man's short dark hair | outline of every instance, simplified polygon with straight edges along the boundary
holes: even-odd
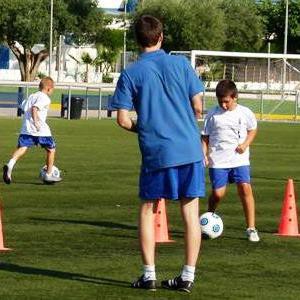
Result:
[[[160,20],[150,15],[141,15],[136,21],[134,26],[136,38],[138,44],[143,47],[148,47],[155,46],[158,42],[161,35],[163,31],[163,26]]]
[[[217,84],[216,89],[216,95],[218,99],[229,96],[233,98],[237,97],[238,93],[238,92],[237,88],[235,84],[232,80],[224,79],[226,80],[222,80]]]

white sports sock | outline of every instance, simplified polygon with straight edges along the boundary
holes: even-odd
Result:
[[[143,266],[144,270],[144,277],[145,281],[150,280],[156,280],[156,278],[155,265],[145,265]]]
[[[8,167],[8,173],[7,171],[9,177],[10,176],[11,176],[12,171],[14,166],[16,162],[16,160],[12,158],[13,159],[10,159],[7,165]]]
[[[195,268],[194,266],[184,265],[183,269],[182,270],[181,277],[183,281],[192,281],[192,282],[194,281],[195,273]]]

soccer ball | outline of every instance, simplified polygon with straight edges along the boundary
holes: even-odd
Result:
[[[223,222],[221,218],[215,213],[210,212],[206,212],[200,216],[200,225],[202,233],[204,236],[210,239],[214,239],[218,237],[222,234],[223,230]]]
[[[60,170],[55,166],[53,166],[52,169],[52,176],[55,177],[59,178],[60,176]],[[44,180],[45,175],[47,171],[47,167],[45,164],[45,167],[44,165],[40,171],[40,175],[39,176],[42,181]]]

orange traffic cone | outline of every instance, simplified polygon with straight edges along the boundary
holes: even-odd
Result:
[[[286,186],[284,200],[281,215],[281,220],[279,225],[278,232],[276,235],[283,236],[289,236],[300,237],[298,225],[297,212],[295,196],[293,180],[292,179],[288,179]]]
[[[0,205],[0,251],[7,251],[11,250],[10,248],[6,248],[4,245],[3,227],[2,224],[2,212],[3,210],[1,204]]]
[[[155,218],[155,242],[158,243],[162,243],[175,242],[172,240],[170,240],[168,232],[168,225],[167,221],[166,208],[165,201],[164,199],[160,199],[157,204],[155,212],[156,213]]]

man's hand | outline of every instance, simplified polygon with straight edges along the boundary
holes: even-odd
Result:
[[[137,126],[135,122],[129,117],[129,113],[128,110],[123,109],[119,109],[117,113],[117,122],[119,126],[126,130],[137,133]]]

